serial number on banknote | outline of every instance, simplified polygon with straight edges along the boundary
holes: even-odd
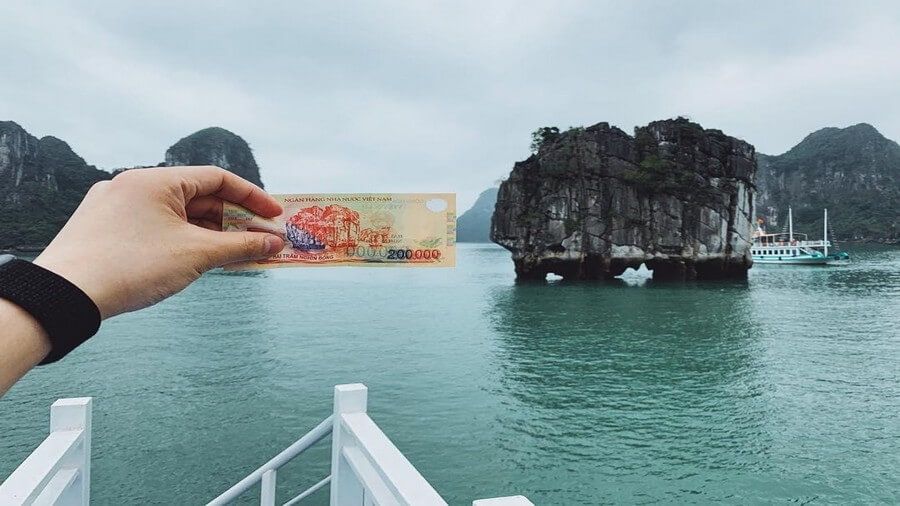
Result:
[[[285,211],[279,216],[271,219],[261,218],[240,206],[228,203],[224,205],[222,229],[226,231],[263,231],[280,235],[285,241],[284,249],[268,259],[229,265],[226,270],[262,269],[280,267],[327,266],[455,267],[456,218],[455,193],[423,194],[295,194],[273,195],[282,205]]]

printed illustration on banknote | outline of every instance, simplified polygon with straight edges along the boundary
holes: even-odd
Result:
[[[270,219],[262,218],[237,205],[224,203],[222,227],[223,231],[264,231],[280,235],[285,241],[284,250],[268,259],[229,265],[225,270],[239,270],[302,266],[387,266],[410,267],[455,267],[456,214],[454,193],[425,193],[420,194],[295,194],[273,195],[284,207],[283,215]]]

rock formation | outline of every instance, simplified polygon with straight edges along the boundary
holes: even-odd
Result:
[[[65,223],[91,186],[98,181],[111,179],[117,172],[145,168],[142,166],[116,170],[111,174],[88,164],[62,140],[49,136],[37,139],[13,121],[0,121],[0,250],[39,250],[48,244]],[[166,151],[164,165],[217,165],[233,172],[261,186],[259,168],[247,143],[238,136],[222,128],[213,127],[202,130],[182,139]]]
[[[217,127],[211,127],[196,132],[180,140],[166,151],[164,165],[168,166],[191,165],[214,165],[228,170],[262,187],[259,168],[246,141],[239,136],[225,129]]]
[[[845,128],[824,128],[810,134],[790,150],[779,156],[758,155],[759,168],[757,178],[758,193],[756,209],[757,216],[762,218],[770,231],[777,231],[785,226],[788,206],[793,208],[794,230],[809,234],[813,238],[822,237],[822,208],[829,208],[829,232],[834,238],[891,242],[900,241],[900,145],[884,137],[871,125],[862,123]]]
[[[490,242],[490,231],[491,219],[495,206],[499,189],[495,187],[487,189],[481,193],[471,208],[458,217],[457,222],[457,242]]]
[[[753,145],[681,118],[656,122],[635,129],[635,137],[605,123],[571,130],[544,140],[536,154],[515,165],[509,177],[501,186],[492,221],[491,239],[511,251],[518,279],[544,279],[549,272],[573,280],[609,279],[645,262],[656,280],[744,278],[752,263],[749,251],[756,165]]]
[[[45,246],[67,220],[90,187],[98,181],[110,179],[111,175],[88,164],[71,149],[68,144],[57,138],[49,136],[38,139],[27,132],[19,125],[10,121],[0,121],[0,250],[13,248],[36,249]]]

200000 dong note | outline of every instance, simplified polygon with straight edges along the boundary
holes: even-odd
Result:
[[[455,267],[456,216],[455,193],[427,193],[422,194],[295,194],[273,195],[284,207],[283,215],[270,219],[262,218],[240,206],[228,203],[224,204],[222,230],[227,231],[264,231],[280,235],[286,241],[283,250],[271,258],[226,266],[226,270],[239,270],[310,266],[346,266]]]

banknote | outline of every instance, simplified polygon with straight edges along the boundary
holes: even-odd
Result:
[[[224,203],[222,231],[265,231],[279,235],[286,241],[283,250],[269,259],[228,265],[225,270],[239,270],[310,266],[354,266],[455,267],[456,220],[455,193],[392,194],[376,193],[333,194],[294,194],[272,195],[283,205],[284,211],[280,216],[270,219],[262,218],[235,204]]]

